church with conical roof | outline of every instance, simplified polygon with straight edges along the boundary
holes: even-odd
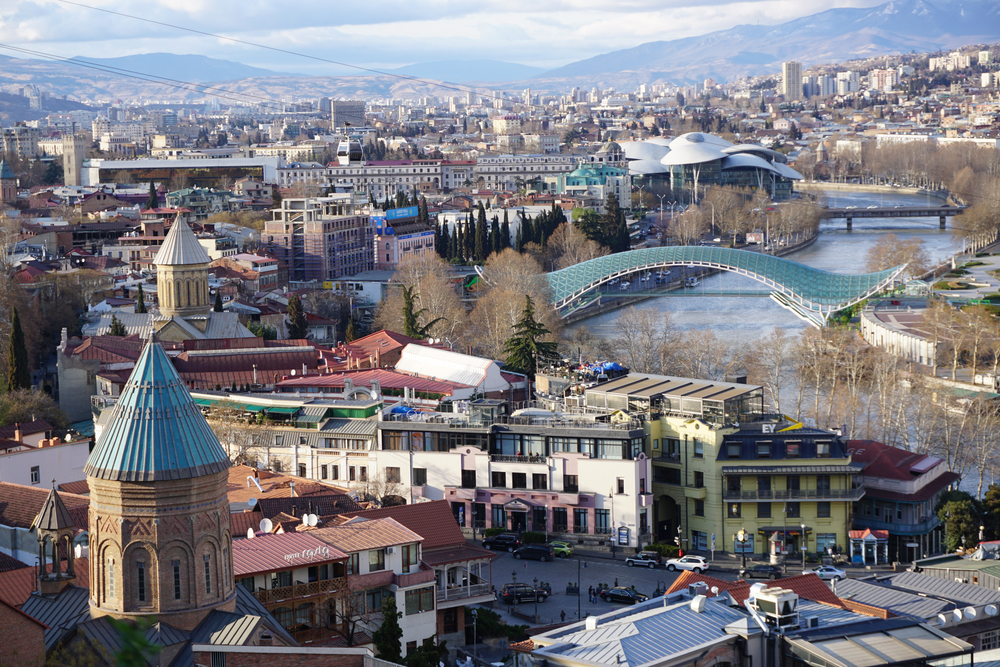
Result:
[[[114,315],[124,325],[128,334],[145,336],[154,331],[160,340],[179,342],[196,339],[240,338],[253,337],[252,333],[240,323],[236,312],[213,312],[209,290],[208,275],[211,259],[186,221],[178,215],[153,261],[157,268],[156,298],[159,310],[148,313],[105,313],[96,324],[86,326],[84,330],[90,329],[89,335],[108,335]]]
[[[16,177],[8,162],[4,159],[0,159],[0,203],[11,205],[14,204],[17,198],[17,182]]]

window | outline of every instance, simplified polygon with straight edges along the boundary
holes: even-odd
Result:
[[[696,458],[704,458],[704,443],[698,439],[694,439],[693,444],[693,456]]]
[[[368,482],[367,475],[367,466],[359,466],[359,481],[364,482]]]
[[[352,481],[356,481],[356,467],[354,466],[349,466],[349,481],[354,482]]]
[[[348,575],[356,574],[360,574],[359,563],[359,553],[354,553],[349,556],[347,563],[346,570]]]
[[[831,504],[827,500],[822,502],[817,502],[817,517],[824,518],[830,518],[831,514]]]
[[[623,477],[618,477],[616,485],[616,494],[625,494],[625,481]]]
[[[727,514],[728,518],[741,518],[741,503],[727,503]]]
[[[697,550],[708,551],[708,534],[703,531],[691,531],[692,541],[691,549]]]
[[[578,475],[564,475],[564,492],[571,493],[576,493],[579,491],[578,482]]]
[[[800,518],[800,507],[798,502],[790,502],[785,505],[786,514],[788,518]]]
[[[427,470],[422,468],[413,468],[413,486],[423,486],[427,484]]]
[[[400,467],[387,467],[385,470],[385,481],[388,483],[399,483],[401,478],[400,473]]]
[[[506,515],[502,504],[491,504],[492,520],[492,527],[506,528]]]
[[[739,459],[741,456],[741,443],[728,443],[727,446],[727,458],[732,459]]]
[[[461,477],[461,488],[476,488],[476,470],[462,470]]]
[[[1000,648],[1000,630],[992,630],[984,632],[980,635],[981,646],[981,650],[990,650]]]
[[[417,553],[418,551],[417,544],[410,544],[401,546],[402,562],[402,573],[409,573],[413,567],[417,564]]]
[[[251,592],[255,592],[255,578],[251,576],[239,579],[238,583]]]
[[[757,503],[757,518],[771,518],[771,503]]]
[[[204,557],[204,566],[205,588],[206,594],[211,594],[211,557],[207,553]]]
[[[491,472],[491,486],[494,488],[506,488],[506,473],[502,472]]]
[[[339,480],[339,465],[332,465],[331,468],[331,479],[334,480]]]
[[[38,484],[40,481],[40,470],[39,466],[33,466],[30,470],[30,474],[31,484]]]
[[[306,477],[306,464],[300,464],[302,463],[298,464],[298,476],[301,477]]]
[[[759,497],[764,498],[771,498],[771,478],[768,476],[757,476],[757,489]]]
[[[639,480],[639,495],[646,495],[646,478],[642,476]]]
[[[587,509],[579,508],[574,508],[574,515],[575,533],[587,533],[588,521],[588,514]]]
[[[321,479],[325,480],[328,479],[328,466],[326,465],[321,465],[320,467]]]
[[[817,542],[817,550],[827,552],[836,546],[836,533],[830,533],[822,534],[817,534],[816,540]]]
[[[771,444],[768,440],[768,442],[761,442],[757,443],[756,448],[756,455],[758,459],[771,459]]]
[[[553,532],[565,532],[567,529],[568,516],[566,508],[553,508]]]
[[[547,475],[536,473],[532,475],[532,488],[538,490],[547,490]]]
[[[704,500],[699,499],[695,499],[694,504],[694,512],[695,516],[705,516],[705,504]]]
[[[306,445],[307,443],[307,437],[305,436],[299,436],[299,445]]]
[[[737,476],[730,476],[726,478],[727,480],[727,491],[731,494],[737,494],[741,493],[741,477]]]
[[[695,488],[704,488],[704,473],[700,471],[694,471],[694,484]]]
[[[610,510],[606,509],[595,509],[595,533],[600,534],[606,534],[610,533]]]
[[[831,489],[831,477],[828,475],[817,475],[816,480],[816,485],[817,491],[821,496],[825,493],[829,493]]]
[[[107,568],[108,594],[108,598],[114,598],[115,594],[115,574],[114,572],[115,562],[113,558],[109,558]]]
[[[434,589],[431,585],[420,589],[405,592],[405,611],[406,615],[430,611],[434,610]]]
[[[375,549],[369,550],[369,571],[371,572],[385,570],[385,550],[380,548],[381,549]]]
[[[412,652],[416,650],[417,646],[417,641],[408,641],[406,644],[406,655],[409,656]]]
[[[791,475],[786,477],[786,486],[788,491],[792,491],[796,492],[800,491],[800,477],[796,475]]]
[[[172,562],[173,572],[174,596],[175,600],[181,600],[181,583],[180,560],[175,558]]]
[[[824,441],[822,442],[817,442],[816,449],[817,452],[816,455],[817,458],[830,458],[830,441]]]
[[[146,598],[145,573],[145,563],[142,561],[137,561],[136,565],[137,571],[137,600],[140,602],[145,602]]]
[[[789,441],[786,445],[786,458],[800,458],[801,454],[801,445],[799,441]]]
[[[527,489],[526,474],[524,473],[518,473],[516,472],[511,474],[511,484],[512,488],[519,489]]]

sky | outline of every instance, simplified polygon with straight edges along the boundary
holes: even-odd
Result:
[[[0,43],[65,57],[104,58],[155,52],[205,55],[281,72],[323,75],[357,74],[356,70],[120,16],[92,9],[98,8],[348,64],[379,69],[457,58],[502,60],[546,69],[647,42],[694,36],[743,24],[776,24],[836,7],[866,7],[881,4],[882,0],[756,0],[732,2],[725,0],[507,0],[369,0],[362,2],[311,0],[80,0],[1,0],[0,5]],[[1,55],[20,57],[24,55],[0,48]]]

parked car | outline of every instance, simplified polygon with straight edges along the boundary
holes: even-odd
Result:
[[[627,281],[622,283],[621,284],[619,289],[622,291],[627,291],[630,287],[630,282]]]
[[[744,568],[739,571],[739,576],[744,579],[764,578],[773,580],[784,576],[782,569],[778,566],[766,564],[762,564]]]
[[[666,562],[666,567],[668,571],[683,570],[689,570],[698,573],[709,569],[709,564],[703,557],[697,556],[692,556],[688,555],[680,558],[671,559]]]
[[[522,583],[510,583],[502,585],[497,597],[502,601],[509,604],[530,601],[534,601],[543,602],[548,596],[547,592],[540,588],[534,588],[528,584]]]
[[[573,553],[573,546],[567,542],[559,541],[552,541],[548,543],[553,549],[556,556],[564,558],[571,556]]]
[[[488,550],[505,551],[512,552],[521,546],[521,540],[515,533],[501,533],[492,537],[485,538],[482,542],[482,547]]]
[[[634,604],[644,602],[649,599],[646,595],[639,593],[633,589],[622,587],[607,589],[601,592],[600,597],[606,602],[616,602]]]
[[[647,552],[645,551],[626,558],[626,565],[630,567],[638,566],[643,567],[654,568],[661,564],[661,560],[660,555],[655,552]]]
[[[809,570],[804,570],[802,574],[815,574],[824,580],[828,580],[839,581],[847,578],[847,573],[843,570],[841,570],[832,566],[822,566]]]
[[[555,556],[554,549],[552,546],[545,544],[528,544],[516,549],[513,553],[514,559],[532,559],[544,562],[554,560]]]
[[[878,207],[879,206],[872,204],[874,205],[870,205],[866,208],[871,209],[877,209]]]

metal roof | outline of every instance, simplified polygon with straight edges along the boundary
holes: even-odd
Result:
[[[804,466],[739,466],[722,468],[722,475],[728,475],[773,474],[777,475],[800,474],[858,474],[862,469],[861,465],[849,464],[847,465],[826,465]]]
[[[977,585],[967,584],[916,572],[905,571],[894,575],[891,579],[892,585],[897,588],[904,588],[919,593],[933,595],[965,604],[983,604],[1000,602],[1000,593]],[[961,569],[961,563],[957,563],[958,567],[952,567],[953,570]]]
[[[872,667],[911,662],[924,662],[931,659],[972,651],[971,645],[924,624],[902,625],[898,622],[889,621],[876,625],[865,624],[860,627],[865,630],[854,635],[840,632],[835,635],[819,635],[814,638],[808,633],[786,639],[796,651],[804,651],[820,658],[826,664],[847,667]]]
[[[910,592],[893,587],[890,581],[881,582],[852,579],[848,578],[836,583],[837,594],[841,598],[886,609],[898,615],[926,619],[933,618],[939,613],[956,607],[956,603]]]
[[[321,563],[326,563],[347,559],[347,555],[335,548],[305,533],[289,533],[262,535],[249,539],[233,541],[233,567],[235,576],[242,577],[254,574],[286,570]]]
[[[720,269],[744,275],[763,283],[784,296],[804,312],[828,313],[856,303],[884,289],[904,270],[905,265],[874,273],[862,274],[831,273],[768,254],[713,246],[668,246],[636,249],[589,260],[544,275],[551,286],[553,306],[562,307],[576,300],[592,289],[614,278],[640,271],[676,265],[693,265]]]
[[[688,396],[707,393],[706,397],[715,400],[724,400],[760,389],[759,385],[720,382],[651,374],[628,373],[630,374],[587,389],[587,393],[619,394],[643,398],[650,398],[662,395]]]
[[[240,584],[235,585],[236,595],[235,614],[259,616],[274,636],[280,639],[287,646],[294,646],[298,643],[287,631],[270,613],[250,591]],[[223,613],[216,610],[206,618],[207,622],[215,613]]]
[[[485,392],[505,390],[509,388],[509,384],[501,377],[499,366],[492,360],[467,355],[456,352],[414,344],[407,344],[403,349],[394,369],[398,371],[438,380],[442,380],[467,386],[478,387]]]
[[[349,435],[369,437],[373,437],[376,431],[378,423],[375,421],[367,419],[328,419],[319,432],[325,436],[334,435]]]
[[[53,487],[46,498],[40,511],[31,526],[40,530],[53,531],[69,528],[73,528],[75,524],[66,506],[55,488],[53,479]]]
[[[227,645],[241,646],[246,644],[262,620],[260,616],[249,614],[250,615],[215,610],[203,620],[191,635],[191,641],[196,644]]]
[[[84,612],[89,610],[89,588],[71,585],[64,588],[56,597],[49,597],[36,594],[30,595],[20,608],[24,612],[48,626],[44,634],[46,646],[48,649],[64,635],[70,625],[74,624]]]
[[[207,252],[200,244],[197,238],[182,216],[178,216],[174,222],[162,245],[154,257],[153,263],[157,265],[185,265],[208,264],[212,261]]]
[[[84,468],[85,475],[111,480],[141,482],[191,478],[224,471],[231,467],[229,459],[159,343],[151,342],[145,348],[114,407],[111,420],[104,429]]]

